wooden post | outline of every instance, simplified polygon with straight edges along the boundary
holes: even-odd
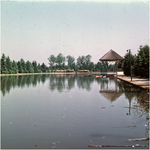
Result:
[[[117,60],[117,64],[116,73],[118,70],[118,62]],[[117,75],[118,77],[118,74]]]
[[[131,80],[132,82],[132,74],[131,61],[131,53],[129,48],[129,53],[130,65],[130,70]]]

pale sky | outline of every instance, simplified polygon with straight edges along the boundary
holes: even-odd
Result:
[[[145,0],[137,1],[129,0],[123,1],[119,0],[113,1],[106,1],[96,0],[98,1],[89,0],[47,1],[30,0],[16,1],[7,0],[1,2],[1,52],[10,57],[11,60],[19,61],[22,57],[26,61],[31,61],[35,60],[42,65],[43,61],[49,67],[47,58],[52,54],[56,56],[61,53],[65,56],[69,55],[74,56],[76,60],[81,55],[87,56],[89,53],[92,57],[92,62],[97,63],[102,56],[111,49],[112,49],[122,56],[124,56],[127,49],[131,49],[133,54],[137,54],[140,45],[144,45],[149,44],[149,1]]]

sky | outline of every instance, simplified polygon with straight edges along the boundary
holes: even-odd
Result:
[[[31,62],[35,60],[40,64],[44,63],[49,67],[48,58],[52,54],[56,56],[61,52],[65,57],[71,55],[76,59],[80,56],[84,55],[85,56],[90,54],[92,57],[91,62],[97,63],[101,57],[111,49],[115,51],[120,55],[123,56],[127,53],[126,49],[131,49],[132,54],[137,54],[140,45],[144,45],[149,44],[149,1],[145,0],[135,0],[137,1],[129,0],[124,1],[122,0],[109,1],[95,0],[60,0],[62,1],[52,0],[47,1],[29,0],[16,1],[8,0],[3,0],[1,3],[1,56],[2,52],[12,60],[19,61],[22,57],[25,62],[29,60]]]

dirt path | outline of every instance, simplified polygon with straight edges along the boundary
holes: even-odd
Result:
[[[149,90],[150,81],[148,79],[144,79],[135,77],[132,77],[132,81],[131,82],[131,77],[129,76],[118,76],[117,78],[124,81],[128,82],[132,84],[140,87],[144,89],[148,89]]]

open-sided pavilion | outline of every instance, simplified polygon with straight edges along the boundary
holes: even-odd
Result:
[[[113,62],[117,62],[116,65],[117,63],[116,72],[101,72],[101,74],[106,75],[104,74],[108,74],[112,75],[117,74],[118,62],[118,61],[122,61],[123,59],[123,57],[122,57],[117,53],[113,50],[111,48],[111,50],[107,52],[104,56],[99,59],[99,61],[106,61]]]

